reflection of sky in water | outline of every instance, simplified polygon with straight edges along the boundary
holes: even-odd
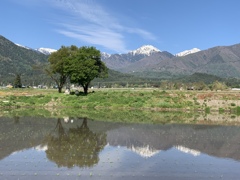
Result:
[[[149,158],[145,158],[133,151],[125,147],[116,147],[108,145],[99,154],[100,161],[97,164],[90,168],[81,168],[77,167],[69,168],[63,167],[59,168],[55,163],[48,160],[45,151],[34,148],[16,152],[5,158],[0,161],[0,179],[54,179],[76,179],[80,178],[89,179],[87,178],[96,179],[157,179],[161,177],[164,179],[237,179],[240,175],[239,168],[240,170],[240,163],[231,159],[218,158],[203,154],[196,156],[190,153],[186,153],[181,151],[176,148],[172,148],[166,151],[162,151]]]
[[[173,124],[157,125],[112,123],[92,121],[84,119],[77,119],[72,123],[65,123],[63,119],[46,119],[20,118],[17,124],[12,122],[11,119],[4,119],[0,120],[0,180],[4,179],[11,180],[38,180],[46,179],[52,180],[67,179],[71,180],[80,179],[127,179],[162,179],[166,180],[173,179],[202,179],[239,179],[240,175],[240,155],[239,151],[240,127],[236,126],[216,126],[182,125]]]

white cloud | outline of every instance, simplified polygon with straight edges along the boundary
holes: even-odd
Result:
[[[145,39],[154,40],[155,38],[151,33],[139,28],[125,26],[119,23],[117,19],[109,14],[97,1],[91,0],[55,0],[53,1],[45,1],[51,3],[53,7],[63,11],[65,13],[64,16],[58,17],[55,23],[59,25],[59,29],[56,30],[57,32],[69,37],[90,43],[90,44],[99,45],[116,52],[124,52],[128,51],[126,47],[126,35],[129,34],[137,35]]]

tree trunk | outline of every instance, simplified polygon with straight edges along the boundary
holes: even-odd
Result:
[[[88,85],[87,83],[84,87],[83,85],[84,93],[85,94],[87,95],[88,93]]]
[[[58,86],[58,92],[61,93],[62,91],[62,87]]]

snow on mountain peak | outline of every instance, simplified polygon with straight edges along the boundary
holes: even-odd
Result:
[[[32,49],[26,46],[24,46],[20,44],[15,43],[15,45],[16,45],[23,48],[28,49]]]
[[[52,53],[57,51],[57,50],[49,48],[40,48],[36,49],[36,50],[46,55],[50,55]]]
[[[25,46],[15,43],[17,46],[30,50],[35,51],[42,53],[46,55],[50,55],[52,53],[57,51],[57,50],[49,48],[43,48],[33,49],[26,46]]]
[[[110,57],[111,55],[105,52],[102,52],[101,55],[101,59],[104,60]]]
[[[186,50],[176,54],[175,56],[184,56],[195,53],[201,51],[201,50],[197,48],[194,48],[190,50]]]
[[[133,55],[140,54],[150,56],[152,53],[161,52],[160,50],[155,47],[151,45],[145,45],[135,50],[128,52],[131,53]]]

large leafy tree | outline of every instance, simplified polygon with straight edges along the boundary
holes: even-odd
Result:
[[[67,80],[69,76],[70,75],[68,70],[69,64],[74,53],[78,49],[76,46],[72,46],[68,47],[62,46],[59,50],[53,53],[49,56],[48,60],[50,63],[49,67],[46,70],[49,76],[54,80],[58,87],[58,92],[61,93],[62,91],[62,89]]]
[[[108,73],[108,70],[104,63],[104,62],[101,61],[101,54],[99,50],[98,50],[94,47],[88,47],[84,46],[79,48],[78,49],[72,56],[70,64],[68,68],[68,72],[70,73],[70,81],[73,83],[77,83],[82,86],[85,94],[89,93],[88,92],[88,89],[91,82],[94,78],[102,78],[107,77]]]

